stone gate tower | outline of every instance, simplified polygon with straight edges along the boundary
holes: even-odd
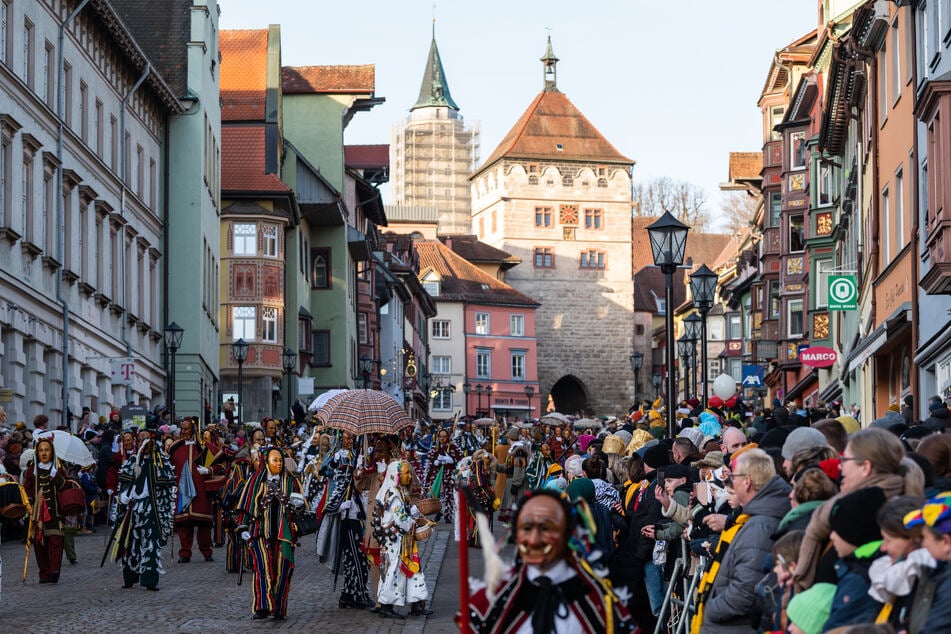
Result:
[[[557,61],[549,38],[543,61],[544,87],[489,158],[471,176],[473,229],[481,240],[522,259],[523,263],[507,272],[505,282],[542,304],[536,314],[539,377],[542,405],[551,393],[555,407],[561,413],[625,414],[633,399],[633,377],[630,367],[633,307],[631,170],[634,162],[617,151],[557,87]]]

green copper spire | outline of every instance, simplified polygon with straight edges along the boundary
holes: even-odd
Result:
[[[458,107],[452,98],[449,90],[435,38],[433,37],[417,102],[410,110],[425,107],[448,107],[458,112]]]
[[[553,52],[550,34],[547,40],[545,55],[539,60],[543,62],[544,68],[544,92],[558,92],[557,85],[557,74],[556,65],[559,60]]]

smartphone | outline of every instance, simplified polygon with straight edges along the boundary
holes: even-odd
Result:
[[[660,486],[664,485],[665,478],[665,474],[664,469],[658,469],[657,471],[657,475],[656,484]]]
[[[699,482],[694,484],[694,490],[696,498],[699,504],[703,506],[708,506],[710,503],[710,488],[709,483],[704,481],[705,482]]]

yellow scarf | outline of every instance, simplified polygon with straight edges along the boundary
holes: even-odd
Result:
[[[713,559],[709,567],[702,577],[697,590],[697,610],[691,622],[690,634],[700,634],[703,621],[704,603],[719,571],[722,559],[729,545],[733,540],[738,532],[751,516],[747,514],[740,514],[731,527],[723,531],[717,545]]]

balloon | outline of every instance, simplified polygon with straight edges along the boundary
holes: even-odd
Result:
[[[713,386],[713,390],[715,394],[725,401],[733,396],[736,392],[736,383],[733,377],[726,374],[722,374],[714,380]]]

